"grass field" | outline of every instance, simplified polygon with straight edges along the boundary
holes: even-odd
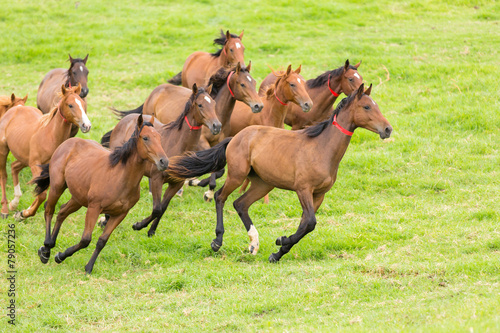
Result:
[[[225,208],[226,232],[222,249],[214,254],[209,246],[215,230],[215,205],[202,202],[203,188],[190,188],[172,202],[153,239],[145,231],[133,232],[131,225],[151,212],[152,198],[146,193],[147,179],[142,182],[142,198],[111,237],[89,277],[83,272],[102,230],[96,228],[91,245],[59,265],[52,260],[44,266],[36,254],[44,239],[43,212],[25,222],[2,221],[2,274],[7,276],[7,231],[14,222],[16,234],[16,330],[20,332],[87,331],[124,332],[202,331],[327,332],[333,331],[500,332],[500,177],[499,173],[500,121],[500,3],[496,1],[317,1],[190,1],[1,1],[0,8],[0,95],[29,93],[28,105],[36,105],[36,92],[42,77],[52,68],[67,66],[67,54],[81,58],[90,52],[88,111],[93,126],[90,133],[77,136],[97,140],[117,123],[107,108],[130,109],[139,106],[154,88],[180,71],[186,57],[196,50],[215,51],[212,41],[223,28],[239,34],[244,28],[245,60],[252,60],[252,76],[260,82],[272,68],[302,65],[302,75],[308,79],[342,65],[346,59],[363,62],[359,70],[367,83],[374,83],[372,95],[395,130],[390,140],[381,141],[376,134],[358,128],[339,169],[338,179],[319,210],[317,227],[277,264],[267,263],[269,254],[276,251],[275,238],[294,233],[302,213],[295,193],[278,190],[271,192],[269,205],[257,202],[249,211],[260,234],[260,251],[255,257],[247,252],[247,234],[231,204],[238,194],[232,194]],[[78,242],[83,231],[84,209],[70,216],[62,228],[54,254]],[[23,170],[21,209],[29,206],[32,200],[29,169]],[[0,285],[1,310],[7,313],[9,283],[4,277]],[[3,315],[0,330],[13,332]],[[12,180],[9,176],[7,193],[13,199]],[[59,204],[70,198],[66,193]]]

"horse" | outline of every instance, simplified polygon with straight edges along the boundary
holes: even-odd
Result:
[[[7,218],[9,210],[16,210],[22,193],[19,183],[18,173],[24,168],[29,166],[34,178],[41,173],[40,165],[49,162],[53,153],[62,142],[69,138],[72,125],[80,126],[82,132],[87,133],[91,128],[91,123],[85,112],[85,102],[79,95],[81,91],[81,85],[67,89],[63,84],[61,88],[61,98],[58,104],[48,113],[43,115],[41,111],[33,107],[27,106],[17,106],[9,110],[0,120],[0,176],[2,191],[2,207],[1,214],[2,218]],[[8,206],[5,187],[7,179],[6,162],[10,150],[16,159],[11,165],[15,197]],[[16,215],[16,218],[25,218],[34,215],[39,206],[43,201],[35,200],[30,208]],[[44,199],[43,195],[38,199]]]
[[[220,123],[215,112],[215,103],[210,103],[211,108],[202,108],[198,107],[197,103],[193,103],[197,94],[203,94],[203,88],[200,88],[200,92],[193,91],[193,97],[187,102],[183,112],[176,120],[168,124],[164,125],[158,121],[155,122],[155,127],[161,137],[161,143],[163,150],[168,151],[169,157],[180,155],[187,151],[195,149],[202,134],[201,128],[212,128],[212,134],[217,134],[220,130]],[[184,182],[169,178],[168,172],[162,172],[157,170],[146,164],[145,175],[150,178],[150,188],[153,198],[153,210],[150,216],[133,225],[134,230],[140,230],[147,226],[153,221],[155,221],[148,232],[149,237],[154,235],[159,222],[168,207],[170,201],[177,192],[182,188]],[[130,114],[120,120],[113,130],[104,135],[101,142],[113,149],[123,144],[133,131],[136,120],[139,115],[135,114]],[[168,183],[168,187],[165,192],[162,199],[161,193],[163,183]],[[214,130],[211,125],[218,122],[219,126]],[[145,114],[144,118],[146,121],[151,117]],[[107,224],[107,216],[106,221],[101,224]]]
[[[191,54],[185,61],[182,71],[168,81],[169,83],[186,87],[191,87],[195,82],[200,86],[205,86],[212,75],[216,72],[218,68],[223,67],[228,68],[233,67],[239,62],[244,68],[244,52],[245,48],[241,41],[243,37],[244,32],[242,31],[239,36],[230,33],[228,29],[225,35],[221,29],[220,37],[214,40],[214,44],[223,47],[215,53],[211,53],[198,51]]]
[[[306,81],[306,90],[313,101],[314,105],[308,113],[304,113],[297,105],[293,104],[289,105],[285,120],[285,124],[291,126],[293,130],[302,129],[306,127],[329,118],[332,111],[333,105],[340,94],[350,95],[353,91],[357,90],[363,81],[363,79],[357,70],[361,62],[353,66],[349,64],[349,60],[347,58],[345,65],[333,70],[324,73],[315,78]],[[259,95],[264,95],[269,85],[275,82],[277,78],[274,73],[270,73],[263,81],[259,90]]]
[[[96,248],[90,260],[85,267],[86,274],[91,274],[97,257],[105,245],[113,231],[125,217],[130,209],[136,204],[140,197],[140,182],[144,173],[144,166],[149,162],[155,164],[158,170],[165,170],[168,164],[168,160],[160,142],[160,136],[150,123],[144,123],[142,116],[138,116],[134,133],[124,145],[111,151],[101,146],[95,141],[78,138],[71,138],[57,148],[50,163],[43,165],[41,175],[34,180],[37,186],[35,190],[36,195],[40,195],[50,188],[44,216],[46,224],[46,234],[44,244],[37,252],[42,263],[47,263],[50,257],[50,250],[54,248],[60,228],[66,217],[83,206],[87,207],[84,231],[79,243],[55,255],[55,263],[60,263],[77,251],[88,246],[91,241],[92,233],[100,213],[110,214],[110,219],[96,244]],[[62,205],[51,233],[51,223],[56,204],[67,187],[72,196],[66,204]]]
[[[10,109],[15,106],[21,105],[25,105],[25,104],[27,100],[28,96],[27,94],[24,98],[16,97],[14,93],[13,92],[11,96],[0,96],[0,118]]]
[[[172,159],[168,169],[171,176],[182,179],[197,176],[223,168],[227,164],[228,171],[226,180],[223,186],[215,195],[217,217],[216,238],[210,243],[213,250],[218,251],[222,245],[224,231],[223,220],[223,208],[228,196],[249,177],[251,181],[251,186],[248,191],[234,201],[233,205],[245,226],[250,239],[249,252],[255,255],[259,247],[259,235],[248,214],[249,207],[276,187],[296,192],[303,210],[300,225],[294,235],[277,237],[276,245],[280,246],[279,251],[270,255],[269,262],[276,262],[307,234],[315,229],[316,221],[315,215],[327,193],[335,183],[339,164],[346,151],[355,129],[361,127],[376,133],[383,139],[390,137],[393,128],[382,114],[377,104],[370,96],[372,85],[365,92],[363,83],[357,90],[342,100],[329,119],[302,130],[292,131],[266,126],[249,126],[232,138],[227,138],[211,149]]]

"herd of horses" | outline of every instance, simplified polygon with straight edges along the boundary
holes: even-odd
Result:
[[[296,192],[303,210],[299,227],[293,235],[277,237],[278,252],[270,254],[269,261],[276,262],[307,234],[315,229],[317,211],[336,179],[338,167],[355,129],[361,127],[377,133],[383,140],[391,135],[392,127],[380,111],[378,105],[370,96],[372,86],[366,89],[358,69],[360,64],[351,65],[347,59],[344,65],[306,81],[301,74],[301,66],[293,70],[291,65],[284,71],[272,70],[257,89],[257,81],[250,75],[251,63],[245,66],[243,36],[222,32],[213,42],[221,48],[215,53],[195,52],[187,58],[181,72],[166,83],[156,87],[142,105],[130,111],[113,111],[121,119],[114,128],[102,137],[101,143],[74,137],[79,129],[86,134],[91,128],[86,105],[88,70],[86,66],[88,55],[82,59],[69,57],[70,69],[53,69],[43,79],[37,92],[37,108],[24,105],[28,97],[0,96],[0,178],[2,190],[2,217],[6,218],[10,211],[16,211],[22,194],[18,176],[21,169],[29,166],[33,176],[36,198],[29,208],[15,213],[16,219],[24,219],[34,215],[46,198],[45,210],[46,234],[44,244],[38,251],[41,262],[47,263],[64,220],[83,206],[87,207],[84,231],[79,243],[54,256],[57,264],[90,244],[93,230],[101,214],[105,214],[104,229],[93,254],[85,269],[90,275],[97,257],[114,230],[140,198],[140,182],[143,176],[149,177],[153,203],[151,215],[132,225],[135,231],[150,226],[147,236],[153,236],[171,200],[187,181],[190,185],[209,186],[210,190],[203,195],[206,201],[215,200],[217,220],[216,237],[210,245],[217,252],[223,244],[223,208],[228,196],[239,187],[245,192],[233,202],[250,238],[249,251],[255,255],[259,248],[259,234],[248,213],[249,207],[276,187]],[[6,164],[9,151],[16,157],[11,166],[15,198],[9,203],[6,196]],[[67,188],[72,198],[62,205],[53,228],[51,224],[57,202]],[[216,179],[224,174],[225,167],[228,175],[224,184],[214,195]],[[333,109],[334,102],[343,93],[347,96]],[[210,177],[201,181],[196,178],[209,173]],[[162,187],[166,182],[168,186],[162,197]],[[291,126],[292,130],[285,130],[284,124]]]

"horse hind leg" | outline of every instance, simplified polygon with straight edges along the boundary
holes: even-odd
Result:
[[[1,212],[1,217],[4,219],[8,217],[9,210],[8,209],[8,202],[6,193],[7,173],[6,168],[7,158],[9,150],[6,144],[2,144],[0,147],[0,180],[2,193],[1,204],[2,205]]]
[[[18,220],[23,220],[27,218],[35,215],[37,211],[40,206],[45,200],[47,196],[47,190],[39,194],[35,199],[28,209],[24,210],[20,212],[16,213],[15,218]],[[35,162],[30,166],[32,173],[32,179],[34,179],[40,175],[41,173],[40,163],[36,162]]]
[[[162,172],[157,172],[155,171],[149,179],[149,186],[153,199],[153,210],[150,216],[147,217],[141,221],[133,224],[132,228],[135,230],[140,230],[144,228],[150,224],[154,219],[161,215],[161,197],[162,193],[163,179]]]
[[[207,202],[211,202],[214,197],[214,192],[216,185],[216,179],[221,178],[225,171],[226,170],[222,169],[218,171],[213,173],[212,173],[209,179],[209,190],[204,193],[204,200]]]
[[[11,165],[11,171],[13,180],[14,188],[14,198],[9,204],[9,210],[12,211],[16,210],[18,206],[22,193],[21,188],[19,182],[19,173],[25,166],[20,162],[16,160]]]
[[[158,225],[161,218],[165,212],[171,200],[178,191],[183,185],[182,181],[181,183],[171,184],[170,183],[164,194],[162,202],[160,207],[161,211],[159,215],[155,218],[148,232],[148,236],[151,237],[155,234]]]

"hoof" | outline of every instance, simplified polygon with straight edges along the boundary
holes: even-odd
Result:
[[[62,263],[63,259],[60,258],[60,256],[62,253],[60,252],[56,254],[54,258],[55,262],[58,264]]]
[[[15,211],[17,209],[18,205],[19,204],[13,203],[12,200],[9,204],[9,210],[11,211]]]
[[[215,242],[215,240],[213,240],[211,244],[211,247],[214,252],[220,251],[218,250],[221,248],[222,244],[220,244],[220,245]]]
[[[9,215],[8,213],[1,213],[1,218],[3,219],[7,219]]]
[[[98,222],[99,227],[103,228],[105,227],[107,223],[107,219],[105,217],[101,217]]]
[[[44,246],[43,246],[38,249],[38,254],[42,263],[45,264],[47,264],[49,260],[50,253],[50,251],[48,254],[49,256],[46,256],[43,251],[42,249],[44,249]]]
[[[252,255],[256,255],[258,251],[258,246],[256,247],[252,245],[249,246],[249,251]]]
[[[148,231],[148,237],[150,238],[154,236],[155,235],[155,231]]]
[[[132,229],[138,231],[136,230],[141,230],[142,228],[140,224],[140,222],[138,222],[132,225]]]
[[[203,197],[204,201],[209,203],[209,202],[213,201],[211,200],[214,198],[209,195],[206,194],[209,192],[206,192]]]
[[[276,243],[277,246],[280,246],[284,245],[283,242],[286,237],[287,236],[281,236],[277,238],[275,243]]]
[[[86,265],[85,268],[86,275],[91,275],[93,268],[88,268]]]
[[[18,221],[24,221],[26,219],[23,215],[22,211],[19,211],[15,213],[14,216],[15,220]]]
[[[269,257],[269,262],[272,263],[277,263],[279,260],[278,256],[276,255],[278,254],[272,253]]]
[[[184,189],[182,188],[178,191],[177,191],[176,195],[180,197],[182,197]]]

